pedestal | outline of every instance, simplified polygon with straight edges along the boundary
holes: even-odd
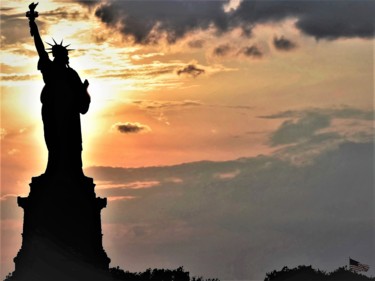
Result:
[[[95,185],[91,178],[81,177],[73,179],[41,177],[33,178],[30,186],[31,190],[28,197],[18,197],[18,205],[24,209],[23,239],[21,248],[14,260],[15,264],[14,280],[26,281],[87,281],[102,281],[109,280],[109,266],[110,260],[102,247],[102,236],[100,212],[107,204],[106,198],[97,198],[94,189]]]

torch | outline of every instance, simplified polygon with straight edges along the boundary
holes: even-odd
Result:
[[[35,5],[33,1],[29,6],[29,11],[26,12],[26,17],[30,19],[29,20],[30,22],[34,22],[36,17],[38,17],[38,13],[39,12],[35,11],[35,9],[38,4],[37,2]],[[33,36],[33,32],[31,28],[30,32],[31,36]]]

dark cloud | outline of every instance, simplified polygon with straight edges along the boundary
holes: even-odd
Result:
[[[292,50],[292,49],[296,48],[296,44],[291,41],[287,39],[282,36],[280,38],[274,37],[273,42],[274,45],[276,49],[286,51]]]
[[[228,55],[231,50],[231,46],[228,44],[218,45],[213,51],[213,54],[217,56],[224,56]]]
[[[168,42],[172,43],[183,37],[191,31],[208,29],[213,26],[219,34],[240,27],[248,37],[255,25],[262,23],[277,22],[291,18],[296,18],[296,27],[306,34],[313,36],[318,39],[330,39],[360,37],[365,38],[372,38],[374,34],[373,14],[375,13],[375,2],[363,0],[353,1],[339,1],[335,0],[317,1],[304,0],[300,1],[257,1],[253,0],[243,1],[238,8],[230,13],[225,13],[223,7],[224,3],[220,1],[156,1],[152,0],[140,1],[127,1],[114,0],[101,3],[96,9],[96,16],[111,27],[116,28],[126,36],[132,37],[136,43],[145,44],[156,43],[165,34]],[[86,5],[91,5],[91,2],[79,1]]]
[[[205,71],[205,70],[198,67],[192,64],[191,64],[181,69],[177,70],[177,73],[178,75],[185,74],[193,76],[194,78],[206,72]]]
[[[286,144],[295,143],[299,141],[311,138],[318,130],[329,127],[331,119],[326,115],[315,113],[309,113],[304,116],[296,121],[290,120],[284,121],[280,127],[271,135],[270,140],[270,144],[273,146]]]
[[[104,240],[108,242],[107,252],[114,262],[131,270],[136,267],[175,267],[182,264],[194,275],[213,276],[228,280],[261,280],[267,271],[286,266],[295,266],[301,264],[311,264],[322,269],[333,269],[342,265],[336,260],[348,252],[361,257],[369,263],[374,263],[373,197],[374,143],[352,143],[346,142],[335,149],[323,152],[309,165],[296,166],[275,156],[261,156],[223,162],[206,161],[163,167],[127,168],[93,167],[86,169],[85,173],[100,181],[120,186],[116,188],[96,189],[99,196],[116,197],[120,200],[111,201],[103,214],[104,225],[112,225],[113,229],[104,229]],[[138,182],[159,182],[152,187],[135,189],[122,188]],[[324,136],[321,141],[328,140],[330,136]]]
[[[205,41],[203,40],[192,40],[194,41],[189,41],[188,44],[189,47],[194,48],[203,48]]]
[[[242,54],[248,57],[253,57],[258,58],[262,57],[263,53],[261,52],[257,46],[253,45],[253,46],[243,48],[240,52]]]
[[[309,150],[307,154],[321,153],[319,151],[338,145],[343,142],[348,141],[365,142],[372,139],[374,135],[373,131],[368,122],[374,120],[374,114],[373,110],[362,110],[355,108],[342,106],[337,108],[313,108],[302,110],[292,110],[280,112],[276,114],[260,117],[268,119],[286,119],[275,132],[270,135],[269,142],[271,146],[290,144],[297,144],[282,151],[286,155],[297,152],[303,154],[305,150]],[[348,122],[342,122],[343,127],[337,126],[330,126],[332,122],[337,119]]]
[[[338,1],[334,0],[318,1],[302,0],[304,1],[266,1],[258,2],[254,5],[253,1],[243,1],[233,16],[231,22],[235,21],[243,23],[252,24],[281,21],[290,18],[297,18],[296,27],[306,34],[313,36],[318,39],[326,39],[349,38],[353,37],[372,38],[374,35],[373,15],[375,11],[375,2],[363,0],[355,1]]]
[[[374,37],[375,26],[373,22],[373,16],[375,12],[375,1],[331,1],[307,2],[306,9],[299,18],[296,24],[297,27],[305,33],[313,36],[318,39],[326,39],[349,38],[353,37],[372,38]]]
[[[199,6],[195,1],[163,1],[111,1],[101,5],[96,11],[96,16],[109,25],[113,27],[120,26],[120,30],[123,34],[132,36],[135,42],[144,44],[157,42],[164,32],[167,36],[167,42],[172,43],[185,36],[185,34],[193,30],[200,29],[207,29],[212,23],[221,30],[228,30],[227,20],[222,10],[222,3],[214,1],[205,1],[199,2]]]
[[[146,125],[141,124],[137,122],[133,123],[129,122],[124,122],[126,123],[117,123],[113,125],[119,132],[127,134],[130,133],[134,133],[147,132],[151,131],[150,127]]]
[[[89,7],[93,7],[101,3],[103,1],[99,0],[77,0],[75,1]]]

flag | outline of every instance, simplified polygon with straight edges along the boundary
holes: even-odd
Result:
[[[359,272],[359,271],[363,271],[367,272],[369,269],[369,265],[363,264],[357,261],[350,258],[349,259],[349,265],[351,270]]]

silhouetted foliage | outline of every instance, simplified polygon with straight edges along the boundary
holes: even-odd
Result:
[[[142,272],[135,273],[123,270],[117,266],[109,269],[111,277],[113,278],[113,281],[119,280],[134,281],[221,281],[218,279],[205,279],[202,277],[194,277],[190,278],[189,272],[184,271],[183,267],[180,267],[174,270],[166,269],[147,269],[146,271]],[[12,276],[12,273],[9,273],[4,281],[16,281],[17,279]]]
[[[298,266],[298,267],[290,269],[287,267],[283,267],[282,270],[278,271],[275,270],[266,274],[265,281],[298,281],[302,280],[311,281],[360,281],[375,280],[375,277],[368,277],[364,275],[357,273],[347,269],[347,267],[341,267],[334,271],[329,273],[316,269],[312,268],[312,266]]]
[[[110,269],[110,273],[114,280],[138,281],[219,281],[219,279],[205,279],[202,277],[196,277],[190,278],[189,272],[184,271],[183,267],[180,267],[174,270],[164,269],[148,269],[143,272],[134,273],[120,269],[119,267],[115,267]]]

